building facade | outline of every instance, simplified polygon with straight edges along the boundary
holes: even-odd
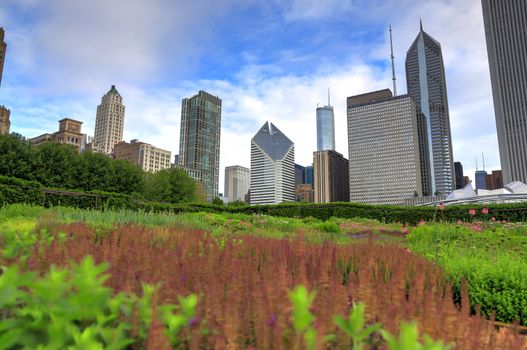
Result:
[[[317,203],[344,202],[349,202],[349,164],[348,160],[344,158],[342,154],[332,150],[318,151],[313,153],[314,175],[314,201]]]
[[[4,29],[0,26],[0,85],[1,87],[1,83],[3,74],[3,70],[5,59],[7,47],[7,45],[4,39],[5,33]]]
[[[455,176],[455,182],[456,186],[455,187],[456,189],[460,189],[464,187],[464,181],[463,177],[464,177],[463,171],[463,167],[461,163],[462,162],[454,162]]]
[[[93,151],[111,155],[113,152],[114,145],[124,140],[123,139],[125,108],[122,97],[116,89],[114,84],[112,85],[110,90],[101,98],[101,103],[97,106],[97,110],[94,137],[92,148]]]
[[[10,110],[8,109],[4,106],[0,106],[0,135],[8,135],[10,131],[10,124],[11,126],[10,119]]]
[[[295,163],[294,165],[295,167],[295,186],[297,185],[304,184],[305,182],[305,167]]]
[[[221,107],[222,103],[221,99],[204,91],[199,91],[198,94],[190,98],[183,98],[182,103],[180,141],[178,165],[201,174],[200,180],[207,195],[208,200],[210,201],[218,196],[219,174],[220,142],[221,120]]]
[[[224,196],[227,197],[229,202],[240,201],[245,201],[245,197],[249,191],[250,183],[250,169],[242,166],[234,165],[236,166],[229,166],[225,168]]]
[[[495,170],[490,173],[492,174],[487,174],[485,179],[486,187],[487,190],[494,190],[503,188],[504,186],[502,175],[502,170]]]
[[[349,179],[350,201],[355,202],[378,204],[403,204],[405,198],[423,195],[421,178],[420,155],[416,109],[416,105],[411,97],[404,95],[393,97],[389,89],[347,98],[348,143],[349,147]]]
[[[485,170],[476,170],[475,175],[476,190],[477,189],[487,189],[486,184],[486,178],[488,174],[487,173]]]
[[[321,107],[317,107],[316,112],[317,134],[317,151],[330,150],[335,150],[335,132],[334,115],[334,111],[333,107],[329,105],[329,100],[328,102],[328,106]]]
[[[523,0],[482,0],[482,6],[487,48],[496,122],[498,140],[503,178],[505,184],[515,181],[527,182],[527,95],[526,91],[527,71],[527,3]]]
[[[313,165],[311,165],[305,167],[305,174],[304,179],[305,177],[305,183],[311,185],[312,189],[314,188],[314,169]]]
[[[137,140],[131,140],[131,142],[129,143],[122,141],[115,145],[113,151],[114,159],[125,160],[137,165],[144,171],[151,172],[157,172],[162,170],[171,168],[171,151],[161,149],[147,143],[141,142]]]
[[[78,152],[82,151],[81,150],[83,139],[85,138],[85,134],[82,134],[82,122],[69,118],[65,118],[59,121],[59,130],[54,133],[46,133],[38,136],[29,140],[31,144],[36,146],[46,142],[53,141],[62,144],[67,144],[75,147]]]
[[[271,123],[266,122],[251,140],[251,169],[250,192],[250,204],[276,204],[288,201],[295,201],[295,179],[294,156],[294,146],[293,142]]]
[[[295,189],[296,201],[305,202],[314,202],[314,191],[311,185],[309,184],[298,184]]]
[[[455,187],[450,124],[444,63],[440,44],[424,31],[421,23],[420,31],[407,53],[405,65],[408,95],[413,98],[416,104],[419,129],[420,152],[423,157],[420,162],[425,190],[429,196],[438,193],[451,193]]]

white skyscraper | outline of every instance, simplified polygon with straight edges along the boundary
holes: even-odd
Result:
[[[234,166],[229,166],[225,168],[225,177],[224,196],[227,197],[229,202],[240,201],[245,201],[245,195],[248,193],[250,185],[250,169],[237,165]]]
[[[123,140],[124,119],[125,113],[125,107],[123,104],[121,95],[119,94],[114,85],[111,88],[101,99],[101,104],[97,107],[97,111],[94,138],[92,150],[102,153],[110,155],[113,151],[114,145]]]
[[[251,163],[250,204],[275,204],[287,201],[295,201],[295,179],[294,156],[294,146],[293,142],[271,123],[266,122],[261,128],[251,141]]]

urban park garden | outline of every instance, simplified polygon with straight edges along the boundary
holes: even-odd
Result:
[[[357,218],[280,217],[261,213],[211,212],[201,211],[176,213],[120,209],[97,210],[55,206],[50,208],[25,204],[10,204],[0,208],[0,349],[367,349],[527,349],[527,224],[507,222],[478,214],[473,219],[445,220],[439,215],[432,220],[409,223]]]

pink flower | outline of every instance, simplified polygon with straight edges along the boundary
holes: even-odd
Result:
[[[504,224],[508,222],[506,220],[502,220],[501,223]]]
[[[463,221],[459,220],[457,221],[457,225],[462,225],[463,223]]]
[[[438,206],[438,208],[441,212],[442,211],[445,209],[445,206],[443,202],[440,202]]]
[[[489,211],[487,207],[483,207],[485,208],[482,208],[481,213],[485,215],[489,213]]]
[[[491,221],[493,222],[497,220],[496,219],[495,217],[491,217],[490,220]]]
[[[472,216],[474,216],[476,213],[475,209],[471,208],[471,210],[470,208],[468,214]]]
[[[421,226],[426,224],[426,221],[423,219],[422,218],[419,222],[419,226],[420,224]]]
[[[408,234],[408,231],[407,226],[405,223],[402,227],[402,233],[404,234]]]

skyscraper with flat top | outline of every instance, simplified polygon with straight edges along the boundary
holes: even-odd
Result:
[[[295,201],[295,178],[294,155],[294,146],[293,142],[271,123],[266,122],[251,140],[250,204],[276,204],[287,201]]]
[[[420,31],[406,54],[406,75],[408,95],[416,102],[417,124],[421,125],[419,139],[421,154],[429,156],[420,160],[423,172],[423,181],[425,188],[429,182],[430,188],[425,190],[429,196],[438,193],[451,193],[455,187],[455,183],[449,114],[445,74],[441,45],[424,31],[421,22]],[[426,177],[429,171],[429,179]]]
[[[335,135],[334,116],[334,112],[333,108],[330,104],[329,93],[328,89],[328,105],[323,107],[317,107],[316,112],[317,134],[317,151],[330,150],[335,150]]]
[[[221,99],[204,91],[199,91],[197,95],[182,100],[181,123],[180,129],[179,166],[183,167],[197,173],[201,174],[199,180],[202,184],[207,195],[209,201],[218,197],[219,175],[220,143],[221,119],[221,107],[222,103]]]
[[[375,204],[404,204],[404,199],[422,195],[422,189],[419,146],[418,139],[418,127],[416,113],[416,105],[412,98],[407,95],[393,97],[390,90],[386,89],[370,93],[348,97],[347,102],[348,135],[349,155],[349,179],[350,201]]]
[[[3,73],[3,69],[5,58],[7,47],[7,45],[5,41],[4,42],[4,37],[5,33],[3,28],[1,26],[0,29],[0,87],[1,85],[2,77]]]
[[[527,184],[527,31],[527,2],[523,0],[482,0],[482,6],[494,105],[497,133],[503,178],[503,183],[508,184],[514,181],[520,181]]]
[[[224,196],[227,197],[229,202],[241,201],[243,202],[249,190],[250,182],[250,169],[238,165],[233,166],[229,166],[225,168]]]
[[[92,149],[97,152],[103,153],[109,155],[113,152],[114,145],[124,140],[123,139],[125,108],[122,97],[116,89],[114,84],[112,85],[110,90],[101,98],[101,103],[97,106],[97,110],[94,137]]]

